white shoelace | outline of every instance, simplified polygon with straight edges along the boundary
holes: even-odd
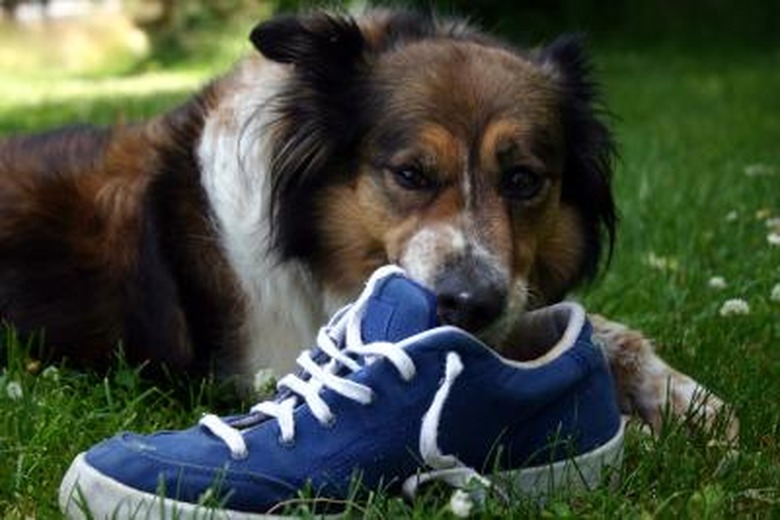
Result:
[[[357,301],[338,312],[329,324],[319,330],[317,344],[321,352],[330,359],[315,362],[309,349],[301,353],[296,362],[310,378],[304,380],[297,374],[288,374],[277,383],[277,389],[289,391],[292,395],[280,401],[267,401],[254,405],[250,411],[277,419],[280,429],[280,442],[286,443],[294,441],[295,429],[294,411],[303,398],[318,422],[326,427],[336,419],[330,408],[320,395],[322,389],[327,388],[348,399],[364,404],[372,403],[373,389],[345,378],[339,371],[355,372],[381,358],[387,359],[406,382],[416,375],[416,368],[410,356],[399,345],[388,342],[363,343],[361,335],[361,325],[369,298],[377,281],[395,272],[403,274],[403,270],[395,266],[387,266],[375,272]],[[445,375],[429,409],[423,418],[419,442],[420,455],[429,469],[410,476],[402,483],[403,494],[413,499],[422,484],[436,479],[459,489],[471,490],[468,497],[476,501],[484,501],[484,491],[492,486],[490,481],[452,455],[443,454],[438,445],[438,431],[443,406],[455,381],[464,369],[458,353],[449,352],[446,359]],[[214,414],[205,414],[199,423],[226,444],[233,459],[240,460],[249,456],[242,430],[233,426]]]
[[[294,441],[295,432],[294,409],[304,400],[319,423],[327,427],[336,419],[330,408],[320,395],[322,389],[327,388],[347,398],[365,405],[371,403],[374,391],[369,387],[347,379],[336,373],[345,369],[350,373],[356,371],[380,358],[387,359],[397,370],[402,378],[409,382],[416,373],[415,365],[407,353],[396,344],[385,342],[363,343],[361,336],[361,324],[368,300],[377,281],[394,272],[404,272],[394,266],[388,266],[377,271],[368,283],[366,288],[356,302],[339,312],[330,324],[320,329],[317,338],[317,346],[329,359],[324,362],[312,359],[310,350],[302,351],[296,362],[310,378],[304,379],[295,374],[288,374],[277,383],[277,390],[287,389],[292,395],[280,401],[267,401],[259,403],[251,408],[250,413],[260,413],[277,419],[281,431],[280,442],[287,443]],[[233,458],[239,460],[248,457],[248,450],[242,432],[214,414],[206,414],[198,422],[226,444]],[[338,348],[343,340],[345,348]]]
[[[455,382],[462,372],[464,367],[460,357],[456,352],[448,352],[446,357],[445,374],[430,406],[423,417],[418,449],[422,458],[429,470],[419,472],[407,478],[402,485],[402,492],[410,499],[414,498],[420,486],[432,480],[442,481],[453,487],[460,489],[471,489],[474,493],[472,498],[483,499],[478,496],[493,484],[475,470],[462,462],[454,455],[442,453],[438,443],[439,428],[443,406],[448,397]]]

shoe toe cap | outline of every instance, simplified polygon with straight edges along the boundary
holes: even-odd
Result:
[[[181,432],[163,432],[148,436],[129,433],[123,433],[96,445],[85,454],[85,462],[102,475],[139,491],[190,503],[202,503],[205,497],[210,497],[209,501],[237,509],[257,511],[266,510],[281,501],[295,496],[298,486],[266,475],[244,462],[237,462],[230,458],[228,448],[194,429]]]

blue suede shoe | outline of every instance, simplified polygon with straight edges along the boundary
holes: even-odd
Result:
[[[144,435],[125,433],[100,443],[74,460],[60,487],[60,505],[70,518],[146,518],[207,517],[255,519],[283,513],[283,504],[297,498],[304,487],[323,502],[313,500],[317,513],[333,513],[357,489],[382,489],[413,495],[420,483],[439,479],[459,488],[477,484],[505,490],[511,488],[538,496],[557,489],[592,487],[602,482],[607,467],[621,464],[623,430],[609,371],[601,351],[591,343],[591,329],[580,306],[568,302],[526,314],[528,347],[547,352],[532,362],[507,360],[461,329],[437,325],[435,296],[410,280],[395,266],[377,270],[357,302],[339,312],[319,334],[316,348],[299,355],[300,372],[280,379],[276,399],[255,405],[248,415],[226,418],[207,415],[192,429]],[[214,503],[223,508],[215,514]]]

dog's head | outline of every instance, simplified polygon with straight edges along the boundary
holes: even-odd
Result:
[[[595,88],[582,47],[576,38],[564,37],[541,49],[519,50],[482,34],[463,23],[407,13],[379,12],[357,19],[319,13],[274,19],[255,28],[251,41],[268,59],[290,65],[291,79],[275,101],[278,114],[273,131],[272,164],[275,244],[284,257],[306,260],[332,291],[353,295],[374,268],[388,262],[399,263],[413,277],[436,292],[442,320],[475,331],[500,332],[521,309],[553,302],[596,271],[605,240],[611,249],[616,218],[610,186],[613,147],[610,133],[599,116]]]

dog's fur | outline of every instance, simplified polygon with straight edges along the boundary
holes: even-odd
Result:
[[[150,122],[104,129],[73,127],[46,134],[8,139],[0,145],[0,315],[25,335],[43,330],[47,344],[62,357],[99,366],[106,364],[113,347],[122,344],[128,359],[204,374],[214,361],[219,375],[250,374],[265,367],[287,372],[299,348],[311,343],[318,325],[335,309],[353,297],[375,267],[394,261],[437,294],[441,319],[473,331],[509,356],[523,360],[538,354],[513,346],[513,326],[522,310],[554,302],[595,273],[604,250],[611,250],[617,220],[609,183],[614,151],[584,51],[576,38],[564,37],[536,50],[518,50],[463,23],[402,12],[374,11],[355,18],[319,13],[277,18],[258,26],[250,37],[258,51],[176,110]],[[606,345],[626,409],[635,409],[655,426],[668,396],[680,412],[689,406],[699,385],[665,365],[640,335],[596,317],[597,334]]]

